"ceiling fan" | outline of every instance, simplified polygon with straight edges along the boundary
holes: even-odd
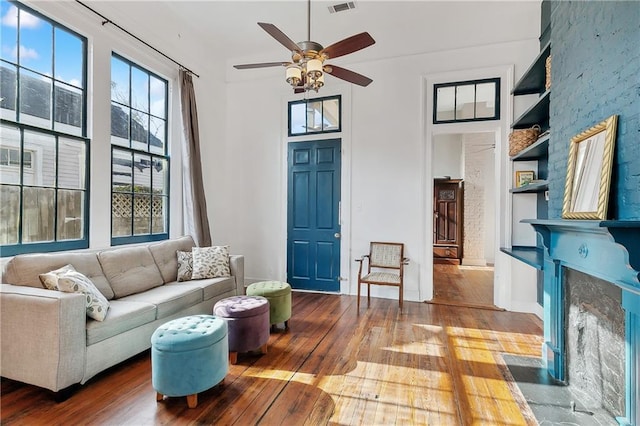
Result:
[[[292,52],[291,57],[291,62],[271,62],[250,64],[234,65],[235,69],[249,69],[282,66],[286,68],[286,80],[294,89],[294,93],[300,93],[311,90],[318,91],[324,84],[324,73],[328,74],[340,79],[362,86],[368,86],[373,80],[365,76],[344,68],[335,65],[325,64],[326,60],[335,58],[349,54],[373,45],[376,41],[365,31],[337,42],[325,48],[320,44],[310,40],[310,0],[307,1],[307,41],[296,43],[273,24],[259,22],[258,25],[276,40]]]

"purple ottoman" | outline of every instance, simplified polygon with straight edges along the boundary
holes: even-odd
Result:
[[[235,296],[223,299],[216,303],[213,310],[214,315],[221,317],[227,322],[228,328],[229,358],[231,364],[237,364],[237,352],[248,352],[259,348],[263,354],[267,354],[267,345],[270,334],[269,303],[266,298],[259,296],[243,296]]]

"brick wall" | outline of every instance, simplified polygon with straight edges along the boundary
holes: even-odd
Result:
[[[552,132],[549,154],[549,173],[550,187],[549,218],[561,218],[569,141],[573,136],[614,114],[619,114],[609,212],[609,216],[615,219],[640,219],[640,1],[553,1],[551,7],[551,38],[552,74],[550,125]]]

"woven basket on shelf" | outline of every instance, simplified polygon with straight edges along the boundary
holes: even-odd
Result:
[[[509,136],[509,156],[513,156],[527,147],[537,140],[539,133],[540,135],[541,127],[537,124],[528,129],[521,129],[513,130]]]
[[[551,88],[551,56],[548,56],[545,63],[545,70],[546,74],[545,85],[545,89],[548,90]]]

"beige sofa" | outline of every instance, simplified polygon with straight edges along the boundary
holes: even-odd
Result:
[[[226,297],[244,293],[244,256],[230,256],[231,277],[177,282],[177,250],[188,251],[195,245],[189,236],[167,241],[103,250],[92,250],[15,256],[5,264],[0,289],[0,329],[1,333],[0,376],[45,388],[57,392],[76,384],[83,384],[96,374],[149,348],[151,334],[161,324],[175,318],[195,314],[211,314],[215,302]],[[84,295],[44,289],[37,275],[62,267],[70,263],[80,272],[88,277],[109,301],[110,305],[106,318],[102,322],[87,318]]]

